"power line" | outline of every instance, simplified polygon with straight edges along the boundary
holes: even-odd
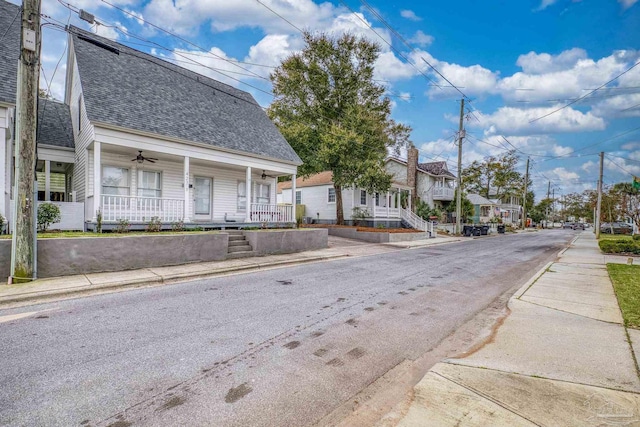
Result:
[[[640,60],[633,65],[607,82],[603,84],[597,88],[589,92],[583,96],[575,100],[568,103],[563,106],[548,113],[535,119],[529,121],[529,123],[535,122],[549,116],[570,106],[594,93],[596,91],[604,87],[610,83],[614,81],[634,68],[640,64]]]

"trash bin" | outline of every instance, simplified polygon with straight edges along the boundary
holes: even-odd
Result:
[[[505,234],[505,227],[506,229],[505,225],[498,225],[497,228],[497,232],[500,234]]]
[[[479,228],[481,228],[481,235],[488,235],[489,233],[489,228],[491,228],[487,225],[483,225]]]
[[[463,228],[463,235],[466,237],[471,237],[473,234],[473,227],[469,225],[464,225]]]
[[[474,226],[473,229],[473,236],[480,236],[482,232],[482,227],[478,226]]]

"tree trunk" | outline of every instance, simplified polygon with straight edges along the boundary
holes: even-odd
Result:
[[[336,212],[337,224],[340,225],[344,225],[344,216],[343,207],[342,194],[342,190],[341,186],[338,185],[334,185],[336,200]]]

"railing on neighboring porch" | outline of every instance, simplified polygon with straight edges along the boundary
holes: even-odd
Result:
[[[453,188],[445,187],[434,187],[433,190],[433,199],[436,200],[453,200],[454,196],[454,190]]]
[[[427,232],[430,234],[430,237],[435,237],[434,230],[434,225],[432,221],[426,221],[419,217],[409,210],[400,208],[401,218],[411,225],[413,228]]]
[[[375,206],[374,209],[374,217],[377,218],[400,218],[400,213],[398,208],[389,208],[385,207]]]
[[[131,222],[147,222],[156,217],[163,222],[176,222],[184,219],[184,200],[178,199],[109,195],[102,195],[102,199],[101,208],[103,221],[112,221],[127,220]]]
[[[293,209],[293,205],[277,205],[269,204],[251,203],[251,208],[250,217],[252,222],[269,222],[288,223],[295,222],[295,218]]]

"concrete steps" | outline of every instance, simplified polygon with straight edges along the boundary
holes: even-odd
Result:
[[[229,230],[227,233],[229,234],[228,251],[227,259],[234,259],[253,256],[255,255],[250,244],[246,241],[245,237],[241,231],[237,230]]]

